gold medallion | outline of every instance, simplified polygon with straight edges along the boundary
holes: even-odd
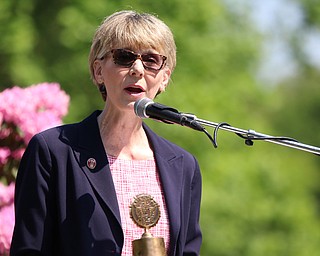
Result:
[[[160,208],[159,204],[155,201],[151,195],[144,194],[140,194],[135,197],[133,202],[130,207],[131,208],[130,212],[130,216],[136,225],[147,230],[156,225],[158,221],[160,218]]]
[[[164,238],[160,237],[153,237],[149,230],[150,228],[155,226],[160,218],[160,208],[159,204],[155,201],[151,195],[144,194],[140,194],[135,197],[133,202],[130,207],[130,217],[138,227],[144,228],[144,232],[142,235],[141,239],[137,239],[132,241],[133,256],[166,256]]]

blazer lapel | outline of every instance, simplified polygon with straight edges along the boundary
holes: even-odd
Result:
[[[76,156],[84,173],[87,177],[94,191],[99,195],[101,199],[111,211],[120,225],[121,225],[120,212],[118,205],[117,198],[109,166],[108,161],[100,135],[97,120],[97,116],[99,115],[99,111],[97,111],[80,123],[78,131],[78,146],[74,150]]]
[[[154,150],[155,157],[161,181],[164,192],[169,219],[171,228],[170,233],[171,238],[172,242],[170,250],[174,251],[178,240],[179,232],[181,224],[181,197],[183,174],[183,155],[178,155],[170,148],[153,132],[145,125],[144,126],[145,130],[147,133],[149,139]]]

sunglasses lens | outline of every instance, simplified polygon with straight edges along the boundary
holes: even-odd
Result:
[[[130,67],[138,58],[142,61],[144,68],[151,70],[156,70],[156,71],[161,69],[166,59],[167,58],[163,56],[158,54],[145,54],[139,55],[127,50],[123,49],[117,49],[112,51],[113,55],[113,59],[116,64],[126,67]]]
[[[136,59],[136,57],[132,52],[121,49],[118,49],[113,51],[113,58],[115,63],[119,65],[121,65],[127,67],[131,66]]]
[[[144,66],[150,69],[157,70],[158,70],[162,67],[163,59],[161,55],[157,54],[144,54],[143,56],[142,54],[142,59]]]

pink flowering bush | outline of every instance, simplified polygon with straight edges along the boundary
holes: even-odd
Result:
[[[10,246],[11,238],[13,232],[14,222],[14,206],[13,202],[14,194],[14,184],[13,182],[8,186],[3,185],[5,184],[0,183],[0,255],[8,255]]]
[[[13,201],[14,182],[19,163],[27,145],[33,135],[39,132],[62,123],[62,118],[67,114],[70,98],[64,91],[60,89],[60,85],[56,83],[43,83],[24,88],[16,86],[0,92],[0,255],[7,255],[9,251],[10,243],[14,224]]]

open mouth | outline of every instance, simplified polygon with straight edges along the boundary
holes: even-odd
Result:
[[[126,88],[125,89],[125,90],[131,93],[140,93],[144,91],[140,88],[138,87],[128,87]]]

